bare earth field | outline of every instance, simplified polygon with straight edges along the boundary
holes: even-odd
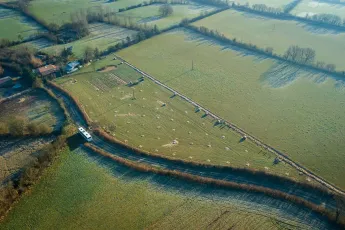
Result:
[[[275,200],[261,195],[218,189],[202,185],[186,183],[177,179],[148,174],[139,173],[130,169],[104,159],[92,153],[78,149],[73,152],[66,151],[62,153],[60,159],[43,176],[41,180],[14,208],[0,226],[0,229],[21,229],[25,228],[46,229],[167,229],[222,229],[226,228],[239,229],[331,229],[332,227],[319,216],[315,215],[309,211],[279,200]]]
[[[316,53],[315,60],[335,64],[337,70],[345,70],[345,65],[341,58],[345,52],[345,33],[336,32],[331,30],[327,30],[294,21],[280,20],[262,17],[252,14],[240,12],[233,10],[227,10],[194,23],[197,26],[204,26],[210,29],[216,30],[223,34],[227,37],[232,39],[235,38],[240,41],[253,44],[263,48],[272,47],[274,53],[280,54],[284,54],[290,45],[297,45],[305,48],[309,47],[314,49]],[[235,23],[223,23],[225,22],[237,22]]]
[[[119,52],[118,55],[175,89],[190,97],[212,111],[236,124],[263,141],[286,153],[292,158],[339,187],[345,188],[345,181],[343,180],[345,159],[343,150],[345,146],[343,139],[345,127],[344,118],[345,110],[344,89],[344,79],[339,79],[311,72],[248,53],[233,47],[226,46],[206,37],[183,30],[176,30],[153,38]],[[191,63],[194,59],[194,70],[191,70]]]

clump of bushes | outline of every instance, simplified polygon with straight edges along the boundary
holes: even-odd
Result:
[[[37,182],[39,178],[42,174],[45,168],[51,165],[51,164],[63,147],[64,148],[66,145],[66,135],[63,134],[54,141],[43,148],[33,162],[24,169],[21,173],[19,177],[11,180],[5,186],[0,188],[0,217],[3,217],[10,209],[13,203],[19,200],[20,196],[29,189],[33,185]]]
[[[0,122],[0,135],[8,135],[16,137],[25,136],[33,136],[46,135],[52,133],[53,129],[46,124],[40,124],[36,122],[28,122],[27,119],[26,119],[22,117],[18,116],[5,122]]]

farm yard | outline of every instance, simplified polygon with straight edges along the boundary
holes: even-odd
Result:
[[[297,171],[284,163],[274,165],[275,156],[247,141],[241,142],[242,137],[222,125],[216,125],[214,120],[208,117],[202,112],[197,112],[197,109],[165,90],[146,79],[132,87],[126,85],[131,82],[135,83],[142,76],[129,67],[110,57],[97,63],[95,67],[91,65],[80,73],[55,80],[73,95],[79,99],[91,119],[102,127],[108,130],[118,139],[136,147],[156,153],[185,160],[211,164],[231,165],[238,167],[248,167],[267,171],[305,181],[305,177],[299,176]],[[116,69],[109,72],[92,72],[93,68],[99,69],[102,67],[116,65]]]
[[[33,122],[43,124],[43,123],[56,130],[60,128],[62,124],[63,120],[63,114],[60,108],[55,101],[52,101],[46,93],[41,91],[36,90],[29,93],[8,101],[6,101],[0,104],[0,116],[2,121],[9,120],[17,116],[22,117],[28,120],[28,122]]]
[[[345,65],[341,58],[345,51],[345,33],[335,32],[336,31],[322,29],[294,21],[272,19],[233,10],[228,10],[193,23],[197,26],[204,26],[210,29],[216,30],[223,34],[227,37],[233,39],[235,38],[239,41],[256,45],[263,48],[271,47],[273,48],[273,52],[282,55],[292,45],[297,45],[304,48],[313,48],[316,53],[315,60],[336,65],[336,70],[345,70]],[[236,23],[221,23],[225,21],[236,21]]]
[[[339,170],[345,165],[343,152],[344,144],[343,140],[345,124],[341,118],[345,115],[344,98],[345,91],[343,79],[315,73],[274,61],[239,49],[235,47],[226,46],[214,40],[194,33],[187,30],[174,30],[118,52],[118,55],[144,71],[151,74],[164,83],[186,95],[215,113],[232,122],[263,141],[288,154],[291,158],[307,167],[322,177],[344,189],[343,170]],[[192,60],[194,64],[194,70],[191,70]]]
[[[345,140],[345,64],[342,57],[345,52],[345,24],[339,17],[345,20],[345,0],[334,3],[329,0],[64,0],[0,0],[0,100],[0,229],[259,229],[342,229],[345,225]],[[7,97],[19,91],[24,94]]]
[[[4,33],[0,33],[0,39],[8,39],[12,41],[17,41],[22,39],[26,39],[34,35],[38,32],[44,31],[43,30],[43,28],[39,25],[37,24],[33,21],[21,15],[17,12],[13,10],[7,9],[0,7],[0,25],[1,31]]]
[[[307,0],[303,0],[291,13],[297,16],[301,17],[312,16],[316,14],[332,14],[337,15],[343,19],[345,18],[345,5],[343,4],[337,4],[336,2],[332,3],[324,1]]]
[[[79,40],[70,43],[59,45],[52,46],[42,49],[42,51],[47,53],[52,54],[58,55],[64,48],[73,47],[73,53],[78,57],[82,57],[83,54],[86,47],[97,48],[101,51],[105,50],[110,46],[112,46],[123,40],[125,40],[127,36],[131,37],[138,33],[135,31],[103,23],[93,23],[89,25],[90,35],[87,36]]]
[[[124,8],[128,6],[139,4],[143,2],[143,0],[120,0],[112,2],[105,0],[72,0],[74,1],[64,0],[59,1],[53,0],[33,0],[29,6],[29,10],[32,14],[48,23],[55,23],[59,25],[70,22],[71,20],[71,13],[73,13],[82,10],[92,9],[97,10],[101,8],[107,8],[116,11],[121,8]]]
[[[188,229],[192,228],[201,229],[219,229],[229,225],[236,229],[305,229],[313,226],[314,229],[326,229],[331,227],[307,210],[267,197],[256,194],[249,195],[246,193],[219,189],[196,184],[192,184],[172,178],[168,178],[150,174],[143,174],[104,159],[88,151],[79,148],[71,152],[67,150],[62,153],[57,163],[47,171],[40,182],[31,192],[24,196],[22,202],[18,202],[0,227],[0,229],[21,229],[31,226],[37,229],[73,229],[77,228],[88,229],[114,229]],[[89,183],[93,181],[98,183]]]
[[[153,25],[157,25],[159,29],[164,29],[177,24],[181,22],[185,18],[189,19],[194,18],[198,16],[202,13],[209,13],[218,9],[215,7],[197,4],[198,3],[190,3],[192,4],[180,5],[172,5],[173,11],[172,15],[164,17],[160,16],[159,9],[162,4],[156,4],[138,8],[118,13],[117,16],[125,21],[131,21],[135,23],[142,24]]]

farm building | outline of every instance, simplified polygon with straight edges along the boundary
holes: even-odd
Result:
[[[58,67],[54,65],[47,65],[42,67],[41,67],[37,69],[36,68],[36,73],[43,77],[50,75],[59,71],[59,67]]]
[[[8,87],[13,85],[13,81],[11,77],[3,77],[5,78],[0,78],[0,87]]]
[[[80,64],[80,62],[78,61],[72,61],[74,62],[70,62],[67,64],[65,69],[67,73],[73,72],[77,70],[79,68],[77,68]]]

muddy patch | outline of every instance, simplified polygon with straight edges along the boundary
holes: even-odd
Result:
[[[111,66],[107,66],[102,68],[97,71],[102,73],[106,72],[109,72],[114,70],[118,67],[114,65],[109,65]]]

